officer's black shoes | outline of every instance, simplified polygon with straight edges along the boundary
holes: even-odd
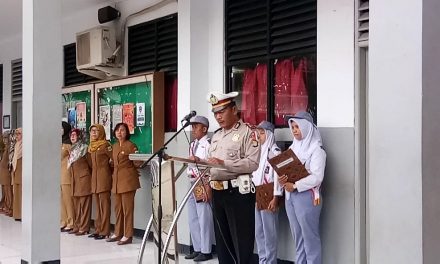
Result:
[[[201,252],[194,251],[194,252],[190,254],[185,256],[185,259],[193,259],[197,257]]]
[[[198,256],[193,259],[193,261],[198,262],[200,262],[212,259],[213,257],[211,253],[208,254],[200,253]]]

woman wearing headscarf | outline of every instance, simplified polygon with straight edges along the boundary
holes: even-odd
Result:
[[[0,170],[0,183],[2,187],[2,194],[4,197],[4,202],[2,208],[1,207],[2,212],[8,216],[12,216],[12,211],[13,197],[11,176],[9,168],[9,132],[4,132],[2,141],[4,147],[1,153]]]
[[[129,140],[130,136],[129,132],[128,125],[124,123],[120,123],[115,126],[114,133],[118,141],[113,146],[113,160],[114,166],[112,186],[112,193],[114,193],[115,201],[115,210],[116,220],[114,233],[111,238],[107,239],[107,242],[113,242],[118,241],[118,245],[132,244],[134,216],[134,199],[137,188],[140,188],[139,175],[134,162],[129,159],[129,154],[136,153],[137,151],[137,146]]]
[[[14,132],[15,139],[15,143],[13,155],[12,160],[12,172],[11,170],[13,185],[13,218],[17,221],[21,221],[22,192],[22,136],[22,128],[17,128]]]
[[[60,224],[62,232],[67,232],[72,231],[74,224],[74,211],[72,195],[71,181],[71,177],[70,172],[67,166],[70,151],[71,147],[70,135],[71,127],[69,123],[62,121],[62,133],[61,160],[61,177],[60,181],[61,195],[61,219]]]
[[[111,208],[110,193],[112,186],[112,169],[110,165],[110,161],[112,156],[112,146],[106,139],[106,135],[104,127],[98,123],[90,127],[90,144],[88,150],[90,156],[92,167],[91,187],[96,206],[95,232],[88,237],[93,237],[98,240],[106,238],[110,235],[110,220]]]
[[[263,121],[257,126],[257,130],[261,147],[260,161],[258,169],[253,172],[252,179],[255,186],[260,186],[273,183],[273,198],[267,208],[260,208],[256,205],[255,214],[255,235],[258,255],[260,264],[277,264],[277,242],[278,238],[277,234],[278,224],[278,200],[281,195],[282,197],[282,189],[278,182],[278,176],[267,160],[282,153],[275,141],[274,134],[274,125],[267,121]]]
[[[296,243],[296,259],[295,263],[302,264],[322,264],[321,249],[321,244],[319,228],[320,214],[322,206],[321,200],[320,187],[323,180],[326,161],[326,154],[322,147],[322,140],[317,127],[313,124],[313,120],[310,114],[306,112],[298,112],[294,117],[289,119],[289,124],[293,137],[293,142],[290,147],[308,171],[309,175],[293,183],[287,181],[287,176],[282,176],[279,178],[280,184],[284,187],[286,196],[285,206],[290,225],[291,231]]]
[[[4,185],[2,179],[1,170],[0,172],[0,180],[1,190],[2,196],[0,202],[0,213],[4,213],[4,210],[3,210],[5,203],[5,194]],[[0,142],[0,163],[5,149],[5,144],[2,139]]]
[[[70,138],[72,145],[67,164],[68,169],[69,167],[71,178],[71,183],[74,211],[74,225],[73,229],[68,234],[74,234],[78,236],[84,235],[88,233],[90,229],[91,205],[91,172],[90,170],[87,152],[88,146],[83,143],[82,132],[78,129],[73,129],[70,134]]]

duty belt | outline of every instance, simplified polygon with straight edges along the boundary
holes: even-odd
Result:
[[[227,190],[229,187],[229,182],[232,188],[234,188],[239,187],[237,179],[231,179],[233,180],[218,181],[212,180],[210,181],[210,185],[212,189],[220,191],[223,190]]]

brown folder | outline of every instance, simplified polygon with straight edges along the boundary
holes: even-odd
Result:
[[[294,183],[299,180],[309,175],[309,173],[294,152],[289,148],[288,150],[284,151],[280,154],[268,160],[272,166],[279,176],[286,175],[288,176],[288,182]]]
[[[258,210],[267,210],[269,205],[269,204],[273,198],[274,187],[274,183],[270,183],[264,184],[257,186],[256,187],[256,205]]]
[[[209,183],[208,179],[204,179],[202,178],[197,184],[193,190],[193,193],[195,197],[195,199],[197,203],[202,202],[206,199],[206,201],[210,201],[212,196],[212,193],[211,188],[208,183]]]

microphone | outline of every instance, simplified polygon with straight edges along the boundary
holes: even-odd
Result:
[[[186,121],[188,121],[193,117],[197,115],[196,111],[192,111],[184,117],[181,121],[181,122]]]

